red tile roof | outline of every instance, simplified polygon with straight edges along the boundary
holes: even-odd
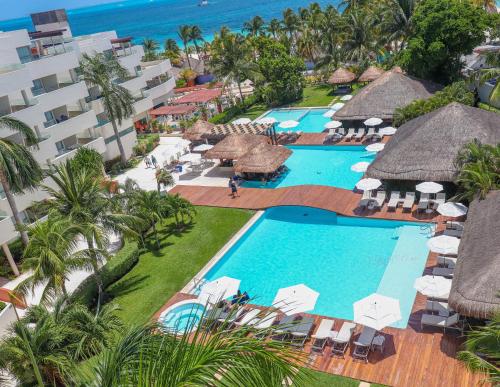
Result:
[[[173,101],[172,103],[176,104],[199,103],[205,103],[210,101],[221,96],[223,90],[218,88],[219,89],[205,89],[194,91],[183,96],[178,99]]]
[[[193,112],[197,109],[197,107],[192,105],[169,105],[167,106],[162,106],[158,108],[150,110],[150,114],[155,116],[162,115],[174,115],[187,114]]]

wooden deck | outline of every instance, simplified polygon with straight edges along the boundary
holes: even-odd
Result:
[[[355,146],[366,145],[373,143],[369,141],[356,141],[354,138],[348,141],[344,140],[332,143],[326,142],[326,138],[329,133],[323,132],[318,133],[304,133],[299,136],[292,145],[345,145],[351,145]],[[386,143],[390,140],[391,136],[384,136],[381,142]]]

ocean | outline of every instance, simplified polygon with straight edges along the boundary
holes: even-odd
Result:
[[[282,12],[285,8],[291,8],[296,11],[299,7],[307,7],[311,0],[209,0],[208,6],[199,6],[199,0],[130,0],[76,9],[67,11],[72,31],[75,36],[110,30],[116,30],[120,37],[131,36],[137,44],[145,38],[153,38],[162,44],[167,38],[173,38],[178,41],[177,32],[178,26],[184,24],[198,25],[201,29],[206,40],[211,40],[214,33],[223,26],[227,26],[232,30],[240,30],[244,22],[257,15],[261,16],[267,21],[273,18],[281,18]],[[33,31],[30,16],[22,18],[0,21],[0,30],[6,31],[26,28]],[[336,5],[341,0],[316,0],[323,7],[329,4]]]

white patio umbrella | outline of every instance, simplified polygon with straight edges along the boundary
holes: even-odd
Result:
[[[342,97],[341,98],[342,101],[347,101],[351,100],[353,96],[351,95],[346,95]]]
[[[383,121],[382,119],[374,117],[372,117],[364,121],[364,125],[371,127],[376,126],[382,123]]]
[[[331,118],[335,113],[337,111],[333,110],[329,110],[323,114],[323,117],[327,118]]]
[[[359,162],[357,163],[356,163],[351,166],[351,170],[355,172],[366,172],[367,169],[370,164],[369,162]]]
[[[273,306],[280,309],[284,313],[287,315],[291,315],[308,311],[314,309],[319,293],[303,284],[300,284],[279,289],[273,301]]]
[[[382,183],[380,180],[372,178],[366,178],[362,179],[356,183],[356,188],[365,191],[376,189],[382,185]]]
[[[188,162],[195,162],[200,160],[201,158],[201,154],[193,153],[188,153],[184,155],[182,155],[179,159],[179,161]]]
[[[444,277],[440,276],[425,275],[416,279],[414,283],[414,288],[419,292],[424,295],[431,297],[442,298],[447,298],[450,292],[451,288],[452,280]]]
[[[439,205],[437,211],[442,215],[450,217],[459,217],[467,214],[468,210],[467,206],[464,205],[460,203],[451,202],[447,202]]]
[[[256,123],[261,124],[274,124],[277,120],[273,117],[264,117],[255,121]]]
[[[284,129],[293,128],[299,125],[299,122],[294,120],[286,120],[288,121],[284,121],[279,124],[279,127]]]
[[[334,129],[338,128],[342,126],[342,122],[334,120],[325,124],[324,127],[326,129]]]
[[[381,330],[387,326],[401,319],[400,303],[398,299],[392,298],[375,293],[358,301],[353,304],[354,314],[354,322],[377,330]]]
[[[224,276],[217,279],[207,283],[202,287],[198,298],[201,302],[205,303],[209,302],[214,303],[232,296],[237,293],[240,285],[240,280],[225,276]]]
[[[251,122],[251,120],[250,118],[242,117],[244,118],[240,118],[233,121],[232,124],[247,124]]]
[[[337,103],[336,103],[330,107],[331,110],[335,110],[336,111],[342,108],[345,104],[340,102],[339,102]]]
[[[428,240],[427,243],[428,248],[433,252],[441,254],[452,254],[456,255],[458,252],[458,248],[460,243],[460,239],[458,238],[446,235],[439,235]]]
[[[382,128],[379,130],[379,134],[384,135],[394,135],[397,131],[397,129],[393,127],[389,126],[387,127]]]
[[[424,182],[417,185],[416,186],[416,190],[423,193],[435,194],[443,190],[443,186],[440,184],[433,182]]]
[[[203,152],[209,150],[213,148],[213,145],[207,144],[202,144],[193,148],[193,151],[199,152]]]
[[[384,143],[376,143],[368,145],[365,149],[368,151],[373,152],[378,152],[384,149],[385,145]]]

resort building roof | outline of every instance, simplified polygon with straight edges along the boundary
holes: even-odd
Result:
[[[260,124],[251,122],[246,124],[235,124],[233,123],[216,125],[211,131],[211,135],[215,137],[221,137],[226,136],[232,134],[249,134],[258,135],[265,134],[268,129],[273,125],[271,124]]]
[[[210,134],[215,125],[209,122],[200,119],[194,123],[191,127],[186,129],[182,137],[191,141],[198,141],[204,138],[205,136]]]
[[[213,88],[214,85],[209,83],[208,83],[200,85],[190,86],[175,88],[174,91],[175,94],[180,94],[200,90],[211,88]],[[215,87],[220,89],[223,85],[224,84],[220,82],[216,82]]]
[[[374,66],[370,66],[364,71],[358,79],[359,82],[371,82],[377,79],[386,72],[382,69],[378,67]]]
[[[158,108],[154,109],[152,109],[149,113],[154,116],[163,115],[178,115],[191,113],[197,110],[197,107],[193,105],[168,105],[166,106],[162,106]]]
[[[500,310],[500,297],[498,297],[500,272],[500,254],[498,232],[500,225],[500,191],[491,191],[484,200],[475,200],[471,203],[459,249],[457,263],[454,274],[449,300],[449,305],[462,315],[478,318],[490,318],[494,312]]]
[[[222,95],[222,89],[218,88],[213,89],[203,89],[194,91],[187,94],[173,101],[174,104],[179,104],[200,103],[206,103],[219,97]]]
[[[344,84],[349,83],[355,80],[356,79],[356,75],[350,71],[344,68],[338,68],[338,69],[334,71],[328,80],[328,83],[333,84]]]
[[[238,172],[257,173],[271,173],[276,171],[288,158],[292,154],[291,150],[285,147],[262,143],[252,149],[243,156],[237,160],[234,170]]]
[[[371,117],[376,117],[385,120],[392,120],[395,109],[401,107],[405,106],[417,99],[424,99],[430,97],[433,93],[441,88],[441,86],[428,81],[421,80],[404,74],[398,69],[393,69],[386,72],[377,79],[359,91],[356,95],[334,114],[334,118],[338,120],[365,120]]]
[[[483,143],[496,144],[500,142],[500,115],[480,109],[467,106],[454,102],[434,111],[418,117],[402,125],[367,170],[367,176],[380,179],[399,180],[409,180],[454,181],[458,171],[455,162],[456,157],[463,146],[476,139]]]
[[[267,136],[247,134],[239,134],[237,135],[229,135],[226,137],[205,153],[205,158],[210,159],[224,159],[233,160],[241,158],[244,155],[259,144],[264,144],[268,142]]]

